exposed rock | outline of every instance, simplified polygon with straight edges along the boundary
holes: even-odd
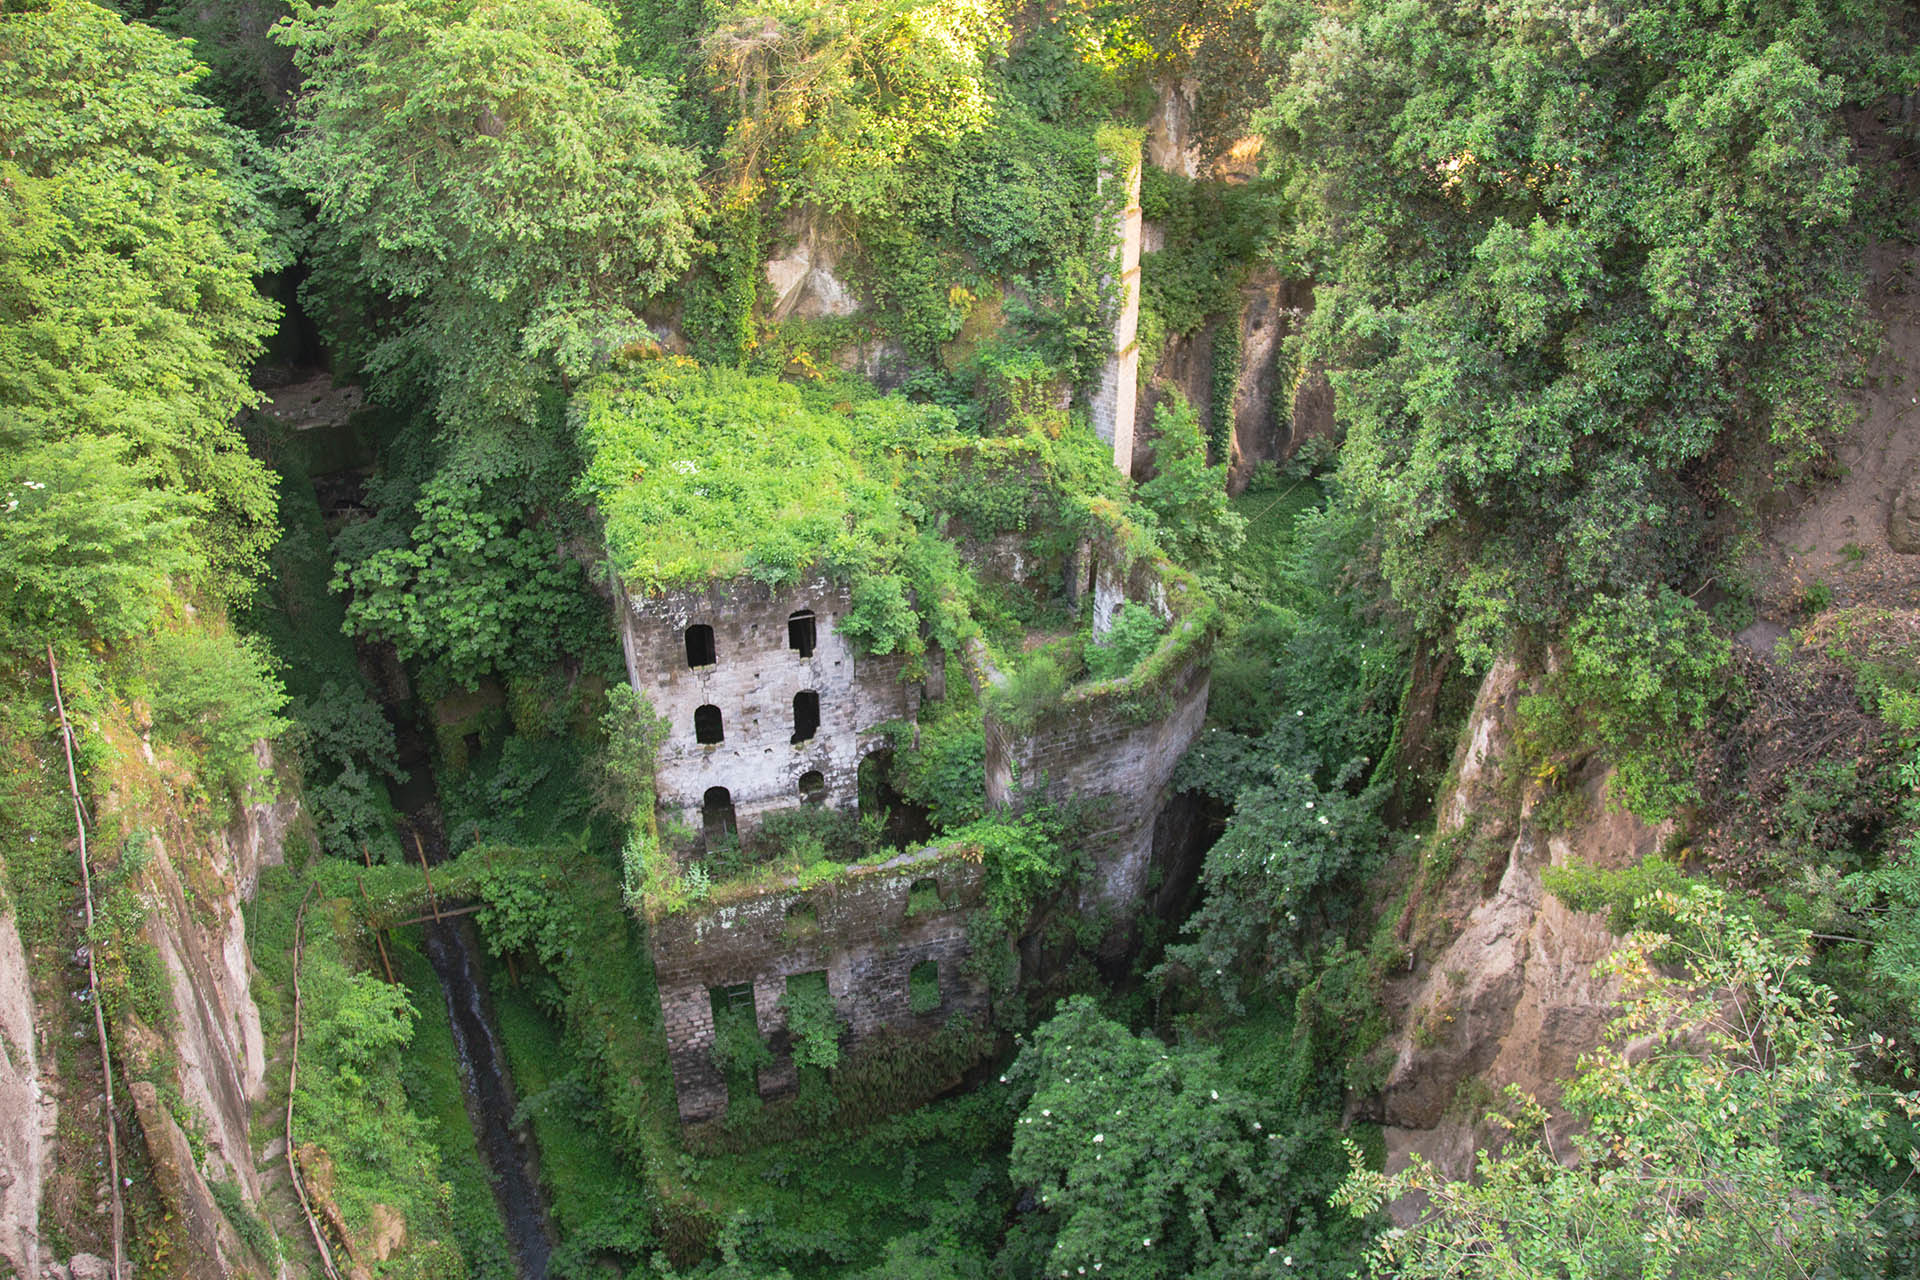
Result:
[[[174,1274],[191,1277],[223,1277],[255,1274],[245,1264],[246,1252],[236,1232],[219,1208],[195,1162],[189,1140],[158,1098],[158,1090],[148,1081],[136,1081],[128,1086],[150,1158],[153,1183],[172,1216]],[[79,1258],[74,1259],[75,1280],[80,1280]]]
[[[73,1280],[111,1280],[112,1267],[108,1261],[95,1255],[84,1253],[73,1255],[65,1269],[71,1276]]]
[[[1657,850],[1670,831],[1607,808],[1608,772],[1595,768],[1573,782],[1584,794],[1588,816],[1566,831],[1547,830],[1535,817],[1538,786],[1519,788],[1502,776],[1511,751],[1520,681],[1514,663],[1502,660],[1485,678],[1469,722],[1453,785],[1441,801],[1436,837],[1458,841],[1449,887],[1472,900],[1456,937],[1396,993],[1406,1010],[1381,1098],[1390,1170],[1402,1168],[1414,1151],[1427,1155],[1449,1176],[1467,1176],[1474,1153],[1494,1136],[1479,1131],[1485,1101],[1513,1084],[1532,1094],[1552,1111],[1580,1055],[1594,1048],[1615,1008],[1617,989],[1593,971],[1615,944],[1602,915],[1571,911],[1542,888],[1541,873],[1548,865],[1628,866]],[[1556,1142],[1571,1129],[1570,1118],[1556,1112],[1548,1130]],[[1417,1205],[1394,1205],[1395,1217],[1405,1221]],[[1499,877],[1489,893],[1475,892],[1496,869]],[[1504,804],[1513,815],[1511,823],[1491,815]]]
[[[0,1259],[21,1276],[39,1275],[38,1213],[47,1156],[45,1134],[51,1127],[53,1100],[41,1097],[34,1033],[35,1015],[24,952],[12,911],[0,910]]]
[[[1250,277],[1242,291],[1239,364],[1232,407],[1230,492],[1244,489],[1255,467],[1262,462],[1279,462],[1291,455],[1304,435],[1317,432],[1317,426],[1305,434],[1294,427],[1294,387],[1280,385],[1279,347],[1311,302],[1310,286],[1286,279],[1272,269],[1260,269]]]
[[[795,243],[786,255],[766,262],[765,275],[773,294],[766,309],[770,319],[777,321],[790,318],[813,319],[850,316],[861,310],[861,302],[837,275],[838,253],[812,226],[801,223],[788,227]]]
[[[371,1207],[368,1234],[370,1254],[376,1262],[385,1261],[405,1248],[408,1238],[407,1224],[403,1215],[396,1209],[385,1204],[376,1203]]]
[[[1891,504],[1888,522],[1888,541],[1891,549],[1900,554],[1920,554],[1920,465],[1910,466]]]
[[[337,1178],[331,1156],[315,1143],[301,1143],[296,1149],[296,1159],[314,1214],[327,1228],[335,1242],[344,1245],[351,1237],[337,1200]]]
[[[1198,177],[1202,159],[1192,123],[1196,108],[1197,86],[1192,80],[1162,81],[1158,88],[1158,101],[1146,125],[1145,148],[1147,160],[1157,168],[1189,178]]]

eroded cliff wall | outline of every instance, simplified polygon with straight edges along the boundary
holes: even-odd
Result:
[[[1455,1178],[1470,1174],[1474,1153],[1497,1136],[1483,1123],[1489,1102],[1515,1084],[1553,1109],[1580,1056],[1597,1045],[1617,999],[1616,987],[1593,972],[1616,943],[1603,915],[1572,911],[1542,888],[1542,871],[1579,862],[1608,869],[1629,866],[1659,849],[1672,832],[1611,807],[1607,799],[1608,771],[1594,764],[1554,788],[1523,770],[1514,747],[1523,678],[1513,661],[1503,659],[1487,674],[1470,714],[1417,884],[1396,925],[1412,968],[1389,989],[1389,1005],[1397,1020],[1391,1065],[1379,1099],[1390,1170],[1398,1170],[1417,1151]],[[1563,1135],[1571,1122],[1557,1111],[1549,1132]]]

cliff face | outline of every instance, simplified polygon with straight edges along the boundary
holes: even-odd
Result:
[[[12,910],[0,906],[0,1262],[8,1263],[20,1276],[39,1277],[38,1210],[55,1113],[51,1101],[43,1102],[35,1027],[38,1023],[27,968],[27,961]]]
[[[263,1201],[250,1113],[265,1096],[266,1045],[254,999],[242,904],[252,896],[261,866],[279,863],[285,834],[300,810],[290,794],[244,806],[225,829],[197,829],[147,753],[133,749],[98,810],[103,818],[119,810],[149,837],[152,855],[135,883],[145,910],[138,937],[155,951],[163,981],[157,1026],[124,1009],[114,1017],[116,1083],[122,1151],[137,1145],[171,1224],[170,1272],[180,1276],[273,1275],[270,1263],[247,1252],[217,1203],[210,1184],[231,1184],[255,1212]],[[109,1241],[97,1238],[108,1199],[98,1145],[100,1088],[83,972],[63,944],[24,948],[12,910],[0,909],[0,1262],[32,1280],[91,1274]],[[74,1036],[71,1053],[55,1039]],[[71,996],[78,1014],[60,1007]],[[272,766],[263,743],[259,760]]]
[[[1501,661],[1486,676],[1471,713],[1450,783],[1440,799],[1435,837],[1426,856],[1446,869],[1426,868],[1432,891],[1410,903],[1399,927],[1414,956],[1414,970],[1388,994],[1398,1025],[1393,1062],[1381,1095],[1389,1170],[1398,1170],[1418,1151],[1456,1178],[1470,1173],[1475,1151],[1495,1136],[1481,1123],[1489,1101],[1513,1083],[1553,1107],[1580,1056],[1598,1044],[1618,992],[1592,972],[1616,942],[1602,915],[1572,911],[1542,889],[1542,870],[1578,862],[1608,868],[1628,866],[1660,848],[1671,827],[1649,825],[1606,805],[1607,772],[1595,766],[1567,782],[1576,802],[1544,806],[1545,788],[1521,773],[1513,748],[1522,680],[1512,661]],[[1547,819],[1571,811],[1581,815],[1557,827]],[[1559,1116],[1549,1128],[1556,1138],[1570,1126]]]

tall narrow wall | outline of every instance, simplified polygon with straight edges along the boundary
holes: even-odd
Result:
[[[1139,358],[1138,335],[1142,217],[1140,201],[1141,161],[1137,142],[1129,154],[1108,157],[1100,178],[1102,194],[1115,182],[1125,190],[1117,220],[1113,283],[1117,307],[1113,330],[1113,348],[1090,402],[1091,419],[1098,436],[1111,447],[1115,466],[1131,474]]]

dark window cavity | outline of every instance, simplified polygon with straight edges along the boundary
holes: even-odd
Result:
[[[687,663],[690,669],[714,665],[716,661],[716,651],[712,626],[704,624],[696,624],[686,628],[685,639]]]
[[[788,623],[789,647],[803,658],[811,658],[816,646],[816,632],[815,615],[811,610],[803,609],[791,614]]]
[[[817,802],[823,800],[826,794],[826,786],[823,773],[818,770],[808,770],[798,778],[798,788],[802,798],[810,802]]]
[[[790,742],[797,744],[812,740],[820,726],[820,705],[818,691],[806,690],[795,694],[793,701],[794,729]]]
[[[744,1012],[751,1016],[755,1008],[753,984],[749,982],[710,987],[709,992],[711,1010],[717,1023],[730,1013]]]
[[[694,725],[696,742],[703,745],[717,744],[724,741],[724,735],[721,712],[717,706],[706,704],[696,709],[694,716]]]
[[[737,822],[734,808],[728,788],[715,786],[704,792],[702,807],[702,824],[704,837],[709,848],[719,845],[737,836]]]

